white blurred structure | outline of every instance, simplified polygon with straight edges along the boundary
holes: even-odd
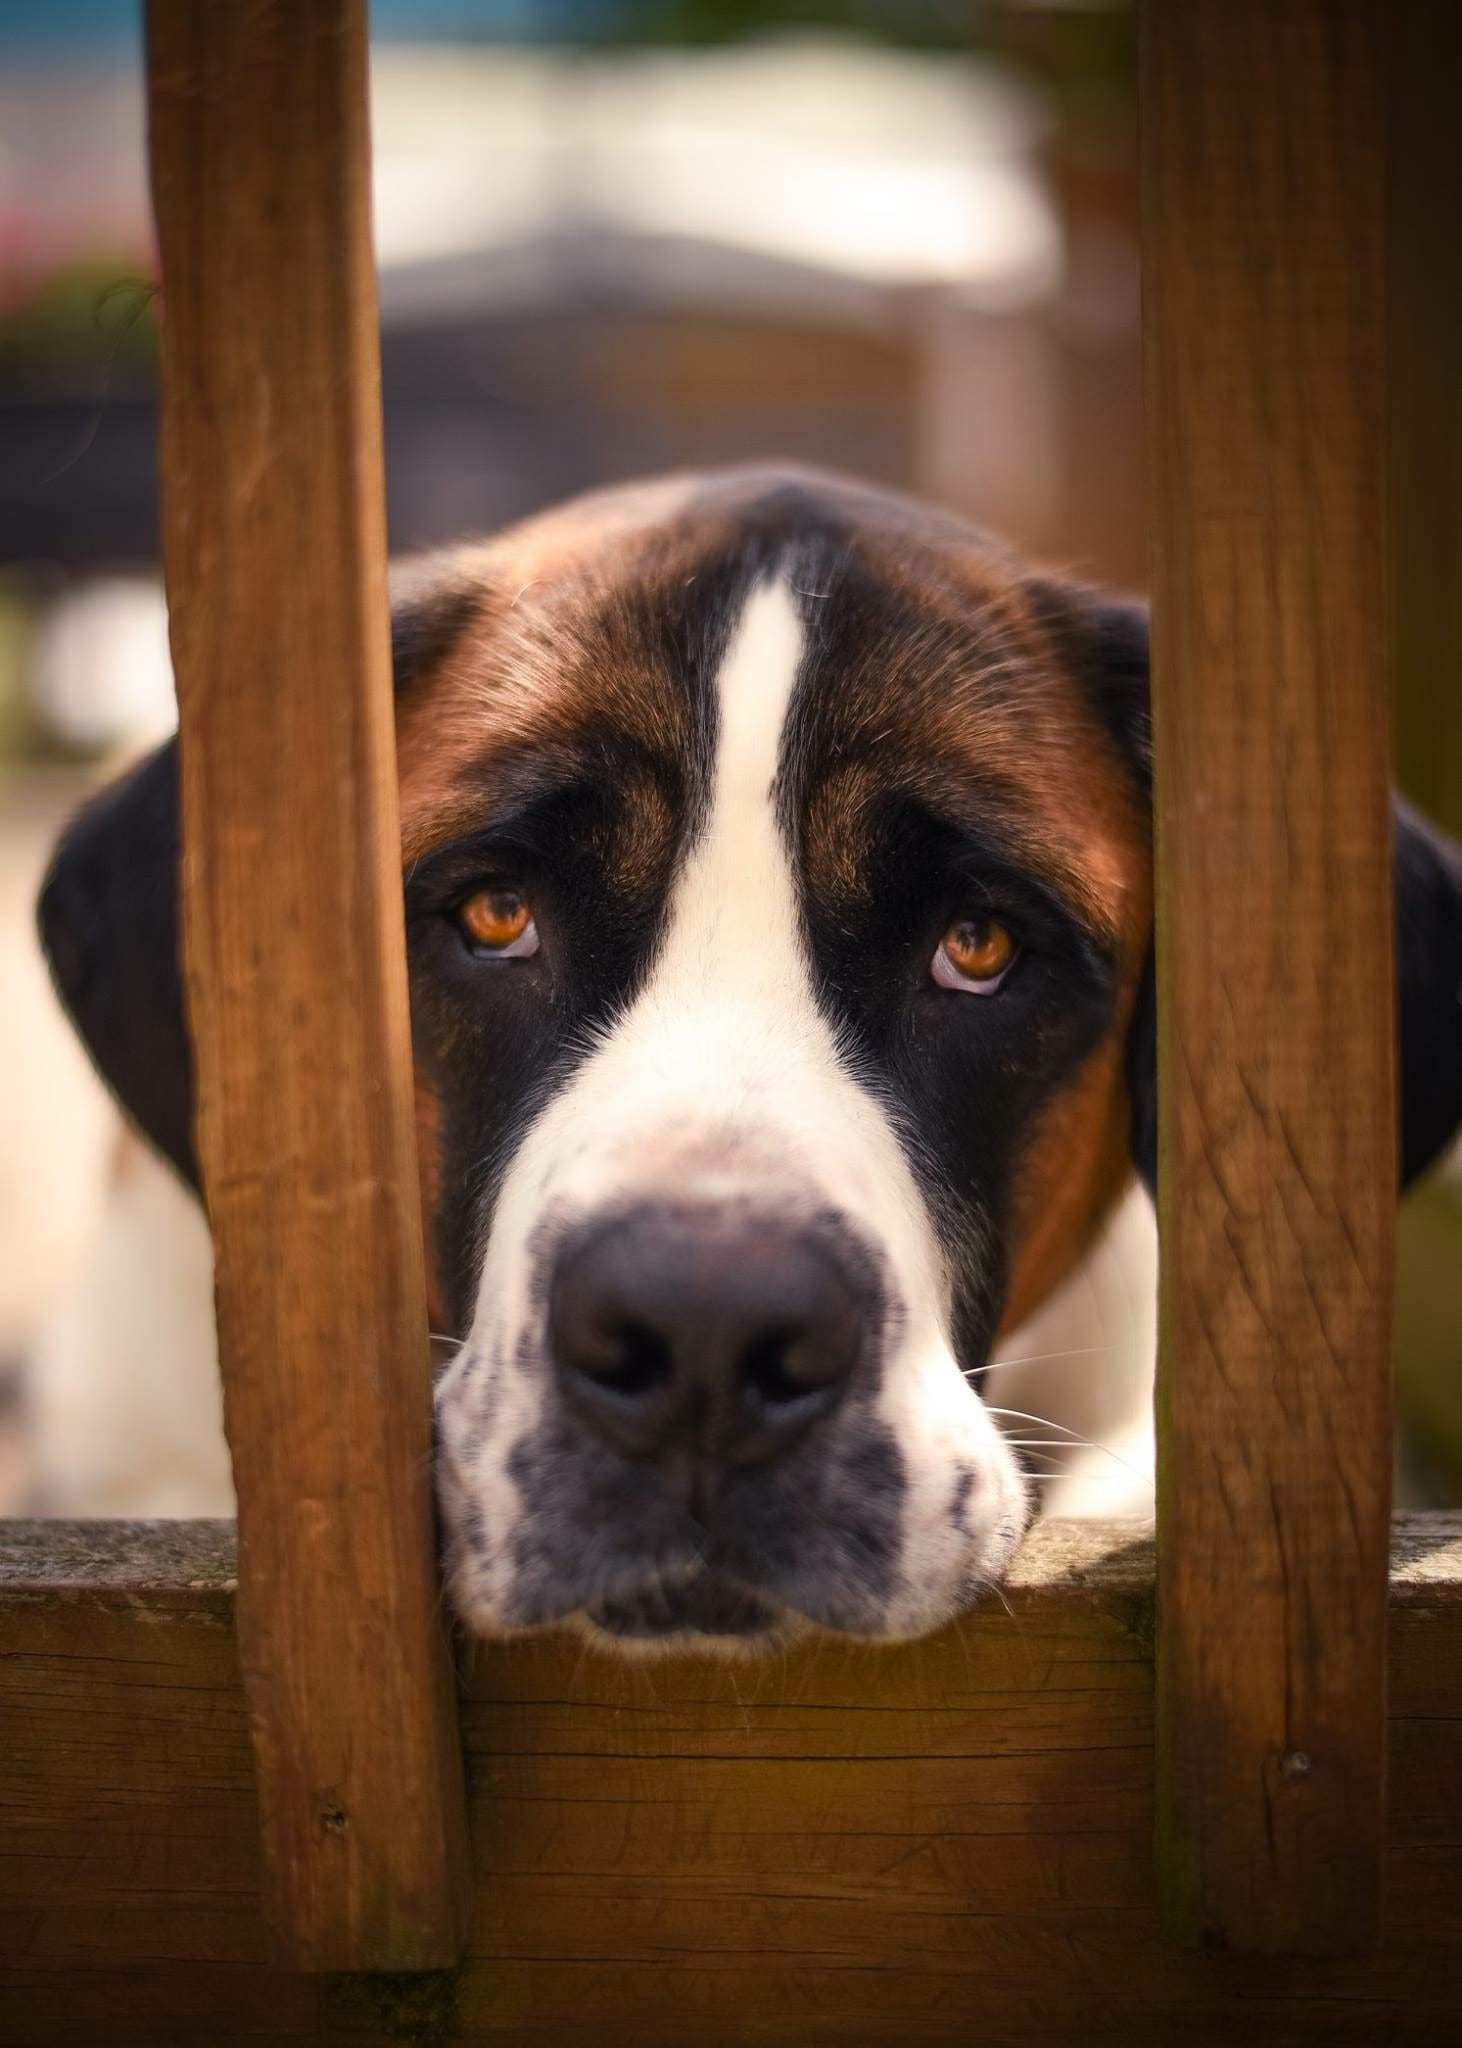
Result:
[[[68,1279],[43,1318],[30,1355],[31,1506],[46,1514],[156,1517],[227,1516],[235,1512],[231,1475],[224,1433],[213,1319],[211,1246],[201,1208],[170,1170],[135,1138],[114,1131],[114,1159],[101,1211]]]
[[[1043,118],[1033,97],[984,60],[899,53],[834,37],[791,36],[723,49],[627,52],[379,50],[372,61],[376,234],[382,270],[555,236],[567,226],[610,238],[664,237],[745,250],[891,287],[950,285],[992,292],[1004,303],[1051,293],[1061,274],[1060,229],[1033,163]]]
[[[90,579],[66,590],[39,612],[31,686],[48,727],[71,747],[92,751],[149,746],[166,737],[176,724],[176,706],[168,643],[167,612],[160,584],[151,578],[113,576]]]
[[[1061,258],[1059,229],[1033,164],[1044,123],[1039,101],[989,61],[971,56],[902,53],[840,35],[802,32],[717,48],[594,51],[526,46],[377,45],[371,57],[375,224],[381,269],[535,241],[570,224],[606,235],[660,235],[745,248],[889,285],[981,285],[1031,296],[1055,287]],[[26,224],[22,246],[57,257],[150,248],[140,65],[128,60],[88,73],[73,51],[62,64],[15,64],[0,82],[0,218]]]
[[[42,776],[0,775],[0,1061],[0,1361],[20,1358],[46,1310],[70,1287],[97,1223],[118,1128],[116,1116],[82,1049],[61,1016],[35,936],[35,902],[52,842],[87,784],[72,772]]]

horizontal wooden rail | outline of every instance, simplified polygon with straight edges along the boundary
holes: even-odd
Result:
[[[1005,1598],[928,1642],[885,1650],[824,1642],[759,1665],[612,1662],[555,1637],[463,1655],[476,1913],[465,1964],[441,1976],[332,1979],[291,1975],[267,1961],[248,1719],[233,1631],[233,1536],[227,1525],[0,1525],[0,2003],[6,2048],[247,2041],[595,2042],[595,2048],[766,2043],[1122,2043],[1434,2044],[1448,2039],[1462,2002],[1462,1517],[1398,1521],[1390,1599],[1390,1802],[1384,1946],[1366,1960],[1205,1957],[1163,1940],[1151,1868],[1154,1580],[1150,1530],[1139,1525],[1043,1524],[1033,1532]]]

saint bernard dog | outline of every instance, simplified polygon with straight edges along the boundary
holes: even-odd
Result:
[[[566,1624],[622,1646],[717,1641],[753,1650],[811,1628],[898,1639],[936,1628],[1001,1581],[1052,1453],[1078,1448],[1106,1369],[1099,1341],[1046,1377],[1041,1412],[1000,1392],[1001,1347],[1082,1267],[1136,1175],[1154,1177],[1153,885],[1146,617],[1141,607],[1038,569],[961,521],[875,489],[817,474],[756,468],[606,490],[399,575],[392,608],[402,839],[423,1197],[442,1367],[436,1389],[437,1478],[447,1583],[461,1621],[484,1636]],[[178,958],[176,753],[170,744],[85,810],[63,840],[41,900],[41,926],[60,992],[102,1073],[141,1130],[190,1183],[196,1179]],[[1462,858],[1399,803],[1395,823],[1405,1175],[1429,1162],[1462,1117]],[[1146,1379],[1127,1436],[1142,1491],[1150,1484]]]

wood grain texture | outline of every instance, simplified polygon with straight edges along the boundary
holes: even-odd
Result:
[[[186,981],[197,1071],[197,1142],[216,1253],[219,1336],[241,1523],[239,1629],[258,1762],[267,1906],[283,1954],[310,1968],[439,1966],[456,1955],[465,1893],[465,1834],[455,1708],[438,1618],[429,1491],[429,1371],[414,1141],[391,705],[363,0],[276,6],[249,0],[154,0],[149,11],[151,162],[163,272],[162,459],[165,561],[181,719]]]
[[[846,2048],[967,2048],[971,2042],[1292,2048],[1436,2048],[1455,2039],[1462,1983],[1462,1522],[1432,1516],[1399,1523],[1390,1615],[1392,1800],[1385,1856],[1387,1936],[1364,1960],[1204,1956],[1163,1939],[1152,1869],[1152,1542],[1142,1526],[1042,1525],[1033,1533],[1006,1599],[926,1643],[889,1650],[825,1643],[752,1667],[683,1661],[624,1666],[557,1637],[462,1655],[477,1905],[466,1959],[457,1970],[415,1978],[297,1976],[270,1962],[261,1915],[253,1770],[234,1633],[228,1531],[220,1527],[0,1526],[0,2004],[6,2048],[189,2048],[242,2041],[602,2044],[610,2048],[846,2043]]]
[[[1343,1952],[1375,1933],[1383,1804],[1385,1566],[1390,1490],[1390,1347],[1396,1147],[1387,793],[1381,66],[1378,0],[1146,0],[1142,39],[1143,248],[1158,823],[1161,1303],[1159,1856],[1176,1929],[1214,1948]]]

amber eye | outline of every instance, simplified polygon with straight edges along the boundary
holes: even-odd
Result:
[[[931,966],[934,980],[942,986],[979,994],[991,994],[999,987],[1017,957],[1018,945],[1006,927],[986,915],[958,919],[947,928]]]
[[[534,920],[526,900],[517,891],[506,888],[482,888],[472,894],[458,908],[456,918],[463,935],[476,950],[502,957],[526,957],[537,952],[539,943]]]

